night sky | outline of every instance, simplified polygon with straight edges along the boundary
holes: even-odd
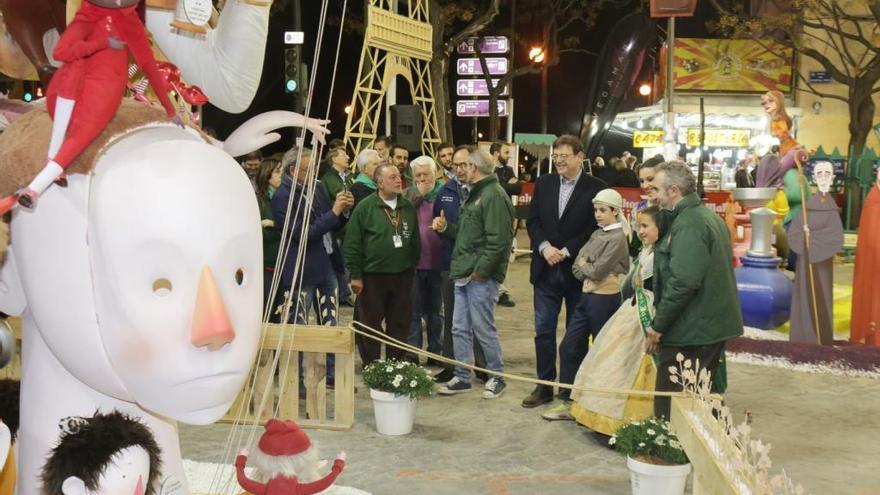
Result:
[[[292,1],[287,8],[271,17],[263,74],[259,90],[250,108],[242,114],[228,114],[209,105],[205,107],[204,121],[206,126],[214,128],[221,140],[251,116],[270,110],[293,109],[294,97],[283,91],[283,32],[294,28]],[[564,54],[560,64],[549,70],[548,133],[578,133],[594,71],[595,58],[585,54]],[[343,137],[345,129],[344,108],[351,100],[363,39],[360,33],[343,34],[334,95],[329,114],[332,137]],[[515,79],[513,96],[516,100],[514,132],[540,132],[540,75],[526,75]],[[325,36],[311,111],[312,116],[323,118],[327,110],[334,57],[339,28],[337,23],[329,23],[325,28]],[[628,7],[603,10],[596,28],[581,35],[583,47],[598,53],[617,19],[636,9],[640,2],[634,0]],[[303,26],[306,42],[303,46],[304,61],[312,67],[321,2],[303,0]],[[699,2],[696,17],[677,20],[677,35],[683,37],[707,37],[706,22],[715,14],[708,2]],[[454,118],[455,143],[469,142],[471,138],[472,119]],[[283,130],[281,142],[264,149],[264,153],[283,151],[292,145],[293,130]],[[631,97],[621,105],[621,111],[627,111],[649,103],[633,88]],[[643,65],[639,82],[652,82],[655,62],[653,55]],[[499,28],[509,25],[510,13],[505,6],[496,20],[497,27],[488,29],[486,35],[496,34]],[[341,4],[331,1],[328,17],[337,19],[341,13]],[[666,19],[658,19],[658,44],[665,35]],[[517,48],[515,65],[521,65],[526,56],[525,49]],[[398,102],[403,103],[408,90],[403,86],[398,92]],[[480,118],[478,126],[485,133],[488,129],[488,119]],[[348,8],[362,9],[362,2],[351,0]],[[454,83],[455,75],[451,74],[450,83]],[[504,122],[502,118],[501,126],[503,138]]]

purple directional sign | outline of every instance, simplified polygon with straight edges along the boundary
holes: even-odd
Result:
[[[510,49],[509,39],[504,36],[488,36],[482,38],[472,37],[461,43],[457,47],[458,54],[476,54],[475,45],[482,40],[479,46],[483,54],[501,54],[508,53]]]
[[[484,79],[459,79],[456,83],[456,92],[458,96],[489,96],[489,91],[487,83]],[[509,95],[508,86],[505,85],[500,95],[505,96]],[[498,85],[500,79],[493,79],[493,87]]]
[[[456,115],[459,117],[489,117],[489,100],[463,100],[456,102]],[[497,100],[498,110],[498,115],[503,117],[507,115],[507,100]]]
[[[479,58],[459,58],[456,63],[457,75],[483,75],[482,68]],[[495,57],[486,58],[490,75],[505,75],[508,71],[508,59]]]

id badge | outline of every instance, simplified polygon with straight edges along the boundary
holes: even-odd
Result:
[[[397,248],[402,248],[403,246],[402,237],[399,235],[394,235],[392,236],[394,247]]]

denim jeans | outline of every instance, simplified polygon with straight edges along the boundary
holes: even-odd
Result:
[[[483,349],[486,360],[486,369],[493,371],[503,371],[502,353],[494,318],[495,305],[498,298],[498,282],[494,280],[464,280],[455,280],[455,299],[452,331],[455,359],[468,364],[474,364],[473,340],[477,340]],[[454,373],[461,381],[470,382],[471,369],[456,367]]]
[[[337,281],[335,273],[328,273],[323,279],[314,285],[302,287],[296,300],[292,301],[290,311],[287,319],[288,323],[305,324],[310,324],[310,310],[314,309],[316,314],[314,324],[324,326],[337,326],[338,306]],[[335,356],[331,354],[327,356],[327,381],[333,381],[335,376]],[[301,384],[303,375],[302,362],[302,354],[299,352],[300,374]],[[284,291],[291,290],[285,287]],[[283,290],[279,287],[279,292]]]
[[[423,316],[426,323],[427,343],[427,351],[437,354],[442,354],[442,322],[440,314],[441,308],[441,278],[439,270],[427,270],[417,269],[415,275],[415,280],[413,290],[413,303],[412,320],[410,334],[408,339],[410,344],[421,349],[423,344],[422,329],[422,322]]]
[[[566,307],[566,330],[571,325],[572,317],[581,298],[582,291],[581,286],[570,273],[570,264],[564,263],[550,268],[543,279],[534,284],[533,293],[533,299],[535,318],[535,330],[536,372],[539,379],[552,381],[556,379],[557,346],[556,341],[558,320],[563,300]]]
[[[560,369],[559,382],[567,384],[572,384],[579,368],[590,348],[590,335],[595,340],[600,331],[621,305],[620,293],[608,295],[588,293],[582,295],[579,303],[572,318],[567,326],[565,334],[559,346]],[[561,388],[559,394],[561,399],[566,400],[570,397],[571,390]]]

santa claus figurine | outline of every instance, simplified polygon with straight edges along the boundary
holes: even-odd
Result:
[[[321,479],[318,474],[318,469],[322,463],[318,458],[318,452],[304,431],[293,421],[287,420],[270,419],[265,426],[265,431],[258,443],[258,449],[249,457],[256,470],[256,480],[249,479],[245,473],[245,466],[248,461],[248,453],[245,449],[235,460],[238,483],[243,489],[254,495],[307,495],[319,493],[330,487],[344,468],[346,453],[340,452],[336,457],[330,473]]]
[[[123,98],[129,78],[128,58],[130,53],[145,73],[169,118],[179,125],[183,124],[168,96],[168,89],[155,60],[138,8],[142,0],[85,0],[60,38],[53,52],[53,57],[64,64],[54,76],[47,90],[47,110],[54,120],[46,165],[24,190],[18,192],[18,202],[29,209],[35,205],[37,198],[53,181],[66,186],[64,171],[102,131],[115,114]]]

